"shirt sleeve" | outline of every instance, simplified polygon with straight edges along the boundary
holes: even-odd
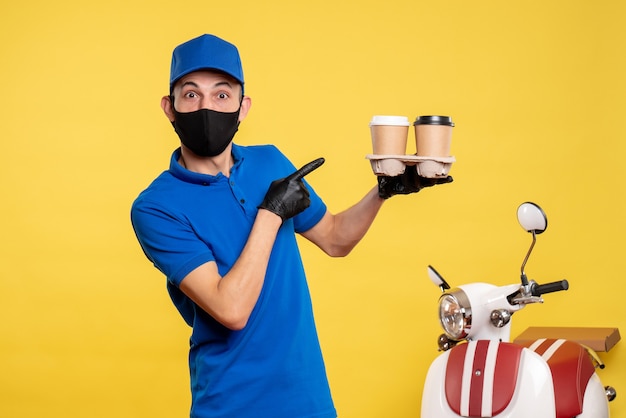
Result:
[[[133,205],[131,212],[131,221],[138,240],[148,259],[176,286],[193,270],[204,263],[215,260],[213,253],[205,243],[199,240],[190,226],[183,218],[177,218],[175,214],[170,213],[162,209],[156,204],[144,199],[139,198]]]
[[[305,180],[304,182],[309,191],[311,204],[308,208],[296,216],[294,218],[294,230],[298,233],[303,233],[315,226],[322,218],[326,212],[327,206],[309,183]]]
[[[294,232],[299,233],[304,232],[315,226],[322,218],[326,212],[327,206],[305,177],[303,181],[310,193],[309,197],[311,202],[309,207],[299,214],[292,218],[294,223]],[[277,171],[276,178],[284,177],[296,171],[297,167],[276,147],[272,145],[268,147],[272,154],[267,156],[268,160],[271,158],[272,164]]]

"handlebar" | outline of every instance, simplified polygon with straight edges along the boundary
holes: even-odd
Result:
[[[555,292],[559,291],[568,290],[569,285],[567,280],[558,281],[549,283],[541,285],[534,285],[531,291],[533,296],[540,296],[543,294]]]

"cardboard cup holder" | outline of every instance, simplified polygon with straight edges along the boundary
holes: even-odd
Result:
[[[455,157],[422,157],[415,155],[383,155],[369,154],[365,156],[370,161],[374,174],[384,176],[396,176],[404,173],[406,166],[416,165],[417,172],[420,176],[430,178],[437,178],[446,177],[450,170],[452,163],[456,161]]]

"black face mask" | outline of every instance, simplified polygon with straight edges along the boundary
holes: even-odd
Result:
[[[222,153],[231,141],[238,129],[240,109],[231,113],[219,112],[207,109],[201,109],[196,111],[185,113],[178,112],[174,107],[173,97],[172,100],[172,108],[175,116],[175,120],[172,124],[182,143],[194,153],[199,156],[206,157],[213,157]]]

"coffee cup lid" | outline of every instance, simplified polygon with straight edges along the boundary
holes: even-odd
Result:
[[[413,125],[444,125],[453,127],[455,126],[450,116],[427,115],[429,116],[418,116],[415,121]]]
[[[403,126],[409,126],[410,124],[408,118],[409,117],[401,116],[377,115],[373,116],[370,122],[370,126],[375,125],[382,125]]]

